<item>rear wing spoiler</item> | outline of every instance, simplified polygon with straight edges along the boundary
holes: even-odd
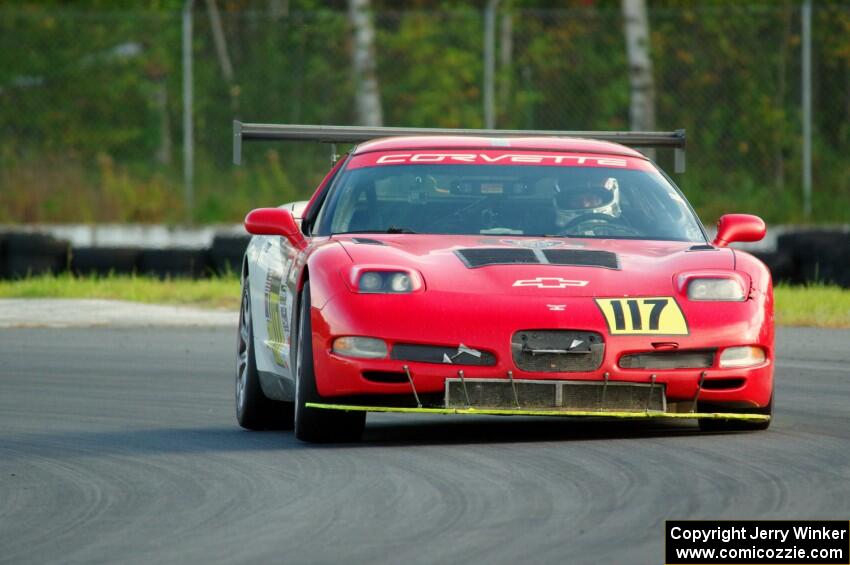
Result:
[[[249,123],[233,120],[233,159],[235,164],[241,164],[242,150],[242,142],[254,140],[275,140],[308,141],[330,143],[349,143],[354,144],[385,137],[436,135],[449,135],[495,137],[574,137],[613,142],[636,148],[674,148],[674,170],[678,173],[685,172],[685,152],[686,138],[684,129],[667,132],[578,131],[528,130],[462,129],[417,128],[395,127],[328,126],[322,125],[292,125]]]

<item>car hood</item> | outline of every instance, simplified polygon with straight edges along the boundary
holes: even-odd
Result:
[[[356,265],[415,269],[423,275],[427,291],[522,296],[548,296],[571,297],[594,296],[671,295],[675,290],[675,278],[678,273],[705,270],[730,270],[734,268],[733,250],[686,242],[633,240],[456,235],[385,234],[335,235]],[[505,261],[523,261],[519,263],[501,264]],[[588,266],[568,263],[593,263]]]

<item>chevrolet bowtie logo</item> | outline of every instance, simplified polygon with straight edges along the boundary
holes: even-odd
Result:
[[[524,280],[517,280],[513,283],[512,287],[534,287],[546,289],[550,289],[572,287],[583,287],[588,285],[588,281],[576,280],[571,280],[555,277],[537,277],[536,279]]]

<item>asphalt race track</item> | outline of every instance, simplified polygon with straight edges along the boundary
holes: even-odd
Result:
[[[250,433],[237,427],[232,407],[234,329],[0,329],[0,562],[215,563],[219,562],[340,563],[663,563],[663,520],[711,518],[847,518],[850,513],[850,331],[780,330],[776,418],[769,432],[701,435],[693,425],[433,416],[371,415],[362,445],[312,446],[297,443],[289,432]]]

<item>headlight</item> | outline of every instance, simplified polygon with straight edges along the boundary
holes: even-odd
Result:
[[[765,361],[766,357],[764,350],[762,348],[754,346],[740,346],[727,348],[721,353],[719,364],[720,368],[740,368],[753,366],[761,364]]]
[[[388,352],[387,345],[383,340],[377,338],[363,337],[348,336],[335,339],[331,350],[335,353],[343,356],[374,359],[385,358]]]
[[[377,272],[366,272],[360,277],[359,286],[359,290],[366,292],[376,292],[380,291],[384,283],[382,275]]]
[[[394,292],[410,292],[412,289],[412,283],[409,275],[405,273],[393,273],[388,277],[390,289]]]
[[[736,279],[730,278],[695,278],[690,280],[687,290],[687,295],[690,300],[699,301],[743,301],[745,297],[744,290],[741,284]]]
[[[407,293],[412,292],[415,288],[414,280],[410,273],[401,271],[372,271],[364,270],[359,273],[359,278],[357,282],[357,288],[360,292],[367,293]]]

